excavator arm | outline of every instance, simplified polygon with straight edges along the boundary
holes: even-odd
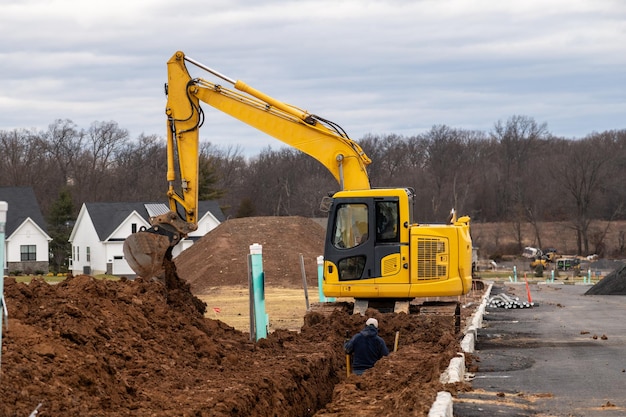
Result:
[[[168,62],[168,102],[166,112],[175,127],[175,135],[181,139],[190,137],[197,142],[198,132],[202,115],[199,102],[205,103],[287,144],[313,157],[327,168],[339,183],[342,189],[349,190],[370,188],[366,167],[371,162],[357,143],[349,138],[345,132],[336,124],[300,109],[277,100],[253,88],[242,81],[235,81],[187,57],[181,52],[177,52]],[[189,62],[233,85],[237,92],[200,78],[192,79],[184,62]]]
[[[133,270],[142,277],[158,277],[162,272],[164,259],[171,255],[171,249],[190,232],[197,229],[198,189],[199,177],[198,160],[199,129],[205,119],[200,104],[205,103],[313,157],[329,170],[343,190],[368,190],[370,186],[366,168],[371,162],[358,144],[351,139],[337,124],[275,99],[255,89],[241,81],[235,81],[188,57],[180,51],[174,54],[167,64],[168,72],[166,116],[167,114],[167,170],[169,213],[151,218],[151,228],[129,235],[124,244],[124,253],[127,261]],[[200,78],[191,78],[185,63],[190,63],[233,85],[235,91]]]

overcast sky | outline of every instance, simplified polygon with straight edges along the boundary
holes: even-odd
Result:
[[[69,119],[85,130],[95,121],[115,121],[135,138],[142,133],[166,136],[165,95],[166,61],[178,50],[231,78],[241,80],[271,96],[340,124],[355,141],[367,134],[419,135],[437,124],[489,132],[497,121],[516,115],[532,117],[555,135],[577,139],[593,132],[626,128],[626,0],[293,0],[110,0],[99,2],[84,0],[2,0],[0,7],[0,130],[31,129],[44,130],[57,119]],[[200,137],[219,146],[235,145],[251,156],[270,144],[275,149],[282,144],[204,105],[206,118]]]

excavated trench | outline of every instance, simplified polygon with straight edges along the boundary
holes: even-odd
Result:
[[[462,387],[444,387],[439,381],[439,376],[459,350],[459,340],[454,334],[453,323],[445,318],[366,311],[379,320],[382,336],[391,349],[396,335],[399,331],[399,349],[361,377],[346,375],[345,355],[342,348],[346,337],[362,329],[364,319],[338,310],[327,316],[313,312],[306,316],[300,332],[277,330],[255,344],[249,336],[219,321],[204,317],[205,304],[192,295],[187,284],[170,275],[167,289],[160,283],[141,280],[104,281],[80,274],[54,286],[37,279],[28,285],[8,279],[5,286],[5,296],[10,317],[3,344],[0,415],[30,415],[40,403],[39,415],[70,416],[152,416],[246,416],[409,415],[426,415],[439,390],[453,391]]]

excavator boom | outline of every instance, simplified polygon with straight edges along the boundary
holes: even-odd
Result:
[[[179,123],[185,119],[186,127],[179,128],[178,132],[194,128],[195,118],[201,111],[198,106],[198,100],[207,104],[258,130],[263,132],[311,156],[325,166],[340,184],[341,189],[369,189],[370,185],[366,168],[371,162],[359,145],[349,137],[337,124],[275,99],[257,90],[240,80],[235,81],[187,57],[181,52],[177,52],[168,62],[168,77],[169,85],[167,114]],[[233,85],[238,92],[200,78],[192,79],[184,62],[189,62]],[[197,128],[195,134],[197,138]]]
[[[199,129],[203,121],[203,112],[200,103],[205,103],[313,157],[325,166],[337,180],[342,190],[368,190],[370,186],[366,168],[371,161],[356,142],[351,139],[337,124],[275,99],[253,88],[242,81],[235,81],[188,57],[182,52],[176,52],[167,63],[168,73],[166,114],[167,118],[167,170],[169,213],[150,219],[151,228],[129,235],[124,244],[124,254],[131,268],[139,275],[147,278],[159,276],[163,271],[162,262],[171,257],[171,249],[190,232],[197,228],[198,186],[199,180],[198,159]],[[200,78],[192,78],[185,63],[190,63],[233,85],[235,91]]]

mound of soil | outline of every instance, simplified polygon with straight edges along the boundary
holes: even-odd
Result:
[[[292,216],[290,217],[254,217],[227,220],[201,238],[175,258],[176,267],[180,276],[189,283],[194,294],[206,294],[211,287],[227,285],[248,285],[248,255],[252,244],[257,243],[262,245],[263,257],[263,264],[266,286],[302,287],[302,279],[300,253],[303,257],[308,286],[317,286],[317,257],[323,255],[325,231],[321,225],[313,220],[302,217]]]
[[[0,416],[27,416],[39,406],[39,416],[266,416],[359,415],[368,416],[397,415],[426,416],[438,390],[444,389],[438,377],[459,349],[450,320],[438,317],[408,316],[404,314],[382,314],[370,309],[367,314],[378,318],[382,336],[389,347],[393,347],[396,330],[400,332],[399,350],[382,360],[363,376],[346,377],[345,360],[342,345],[346,337],[362,329],[365,318],[337,310],[329,316],[312,313],[306,316],[301,332],[278,330],[256,343],[249,340],[249,336],[215,320],[203,317],[196,306],[178,303],[183,297],[168,297],[168,290],[159,282],[132,281],[102,281],[82,274],[54,286],[37,279],[29,285],[8,279],[4,290],[10,319],[4,335],[0,384]]]
[[[610,273],[590,288],[584,295],[626,295],[626,265],[622,265]]]
[[[346,310],[335,310],[330,314],[308,313],[299,332],[278,329],[257,342],[222,322],[204,316],[206,305],[193,294],[215,285],[247,285],[247,254],[251,243],[263,244],[266,285],[301,285],[299,254],[304,254],[308,266],[315,266],[306,276],[316,281],[316,257],[322,252],[324,229],[313,221],[301,218],[254,218],[227,221],[182,254],[175,262],[166,262],[165,283],[143,280],[103,281],[87,275],[73,276],[55,286],[36,279],[27,285],[8,278],[4,286],[9,318],[3,339],[0,374],[0,416],[27,416],[37,409],[39,416],[278,416],[426,416],[439,391],[465,389],[463,384],[443,387],[438,378],[460,348],[453,321],[446,317],[394,314],[368,310],[365,316],[378,318],[381,334],[391,351],[399,331],[399,348],[362,376],[346,376],[346,359],[343,349],[344,340],[363,328],[366,317],[349,315]],[[463,317],[472,313],[464,308]]]

